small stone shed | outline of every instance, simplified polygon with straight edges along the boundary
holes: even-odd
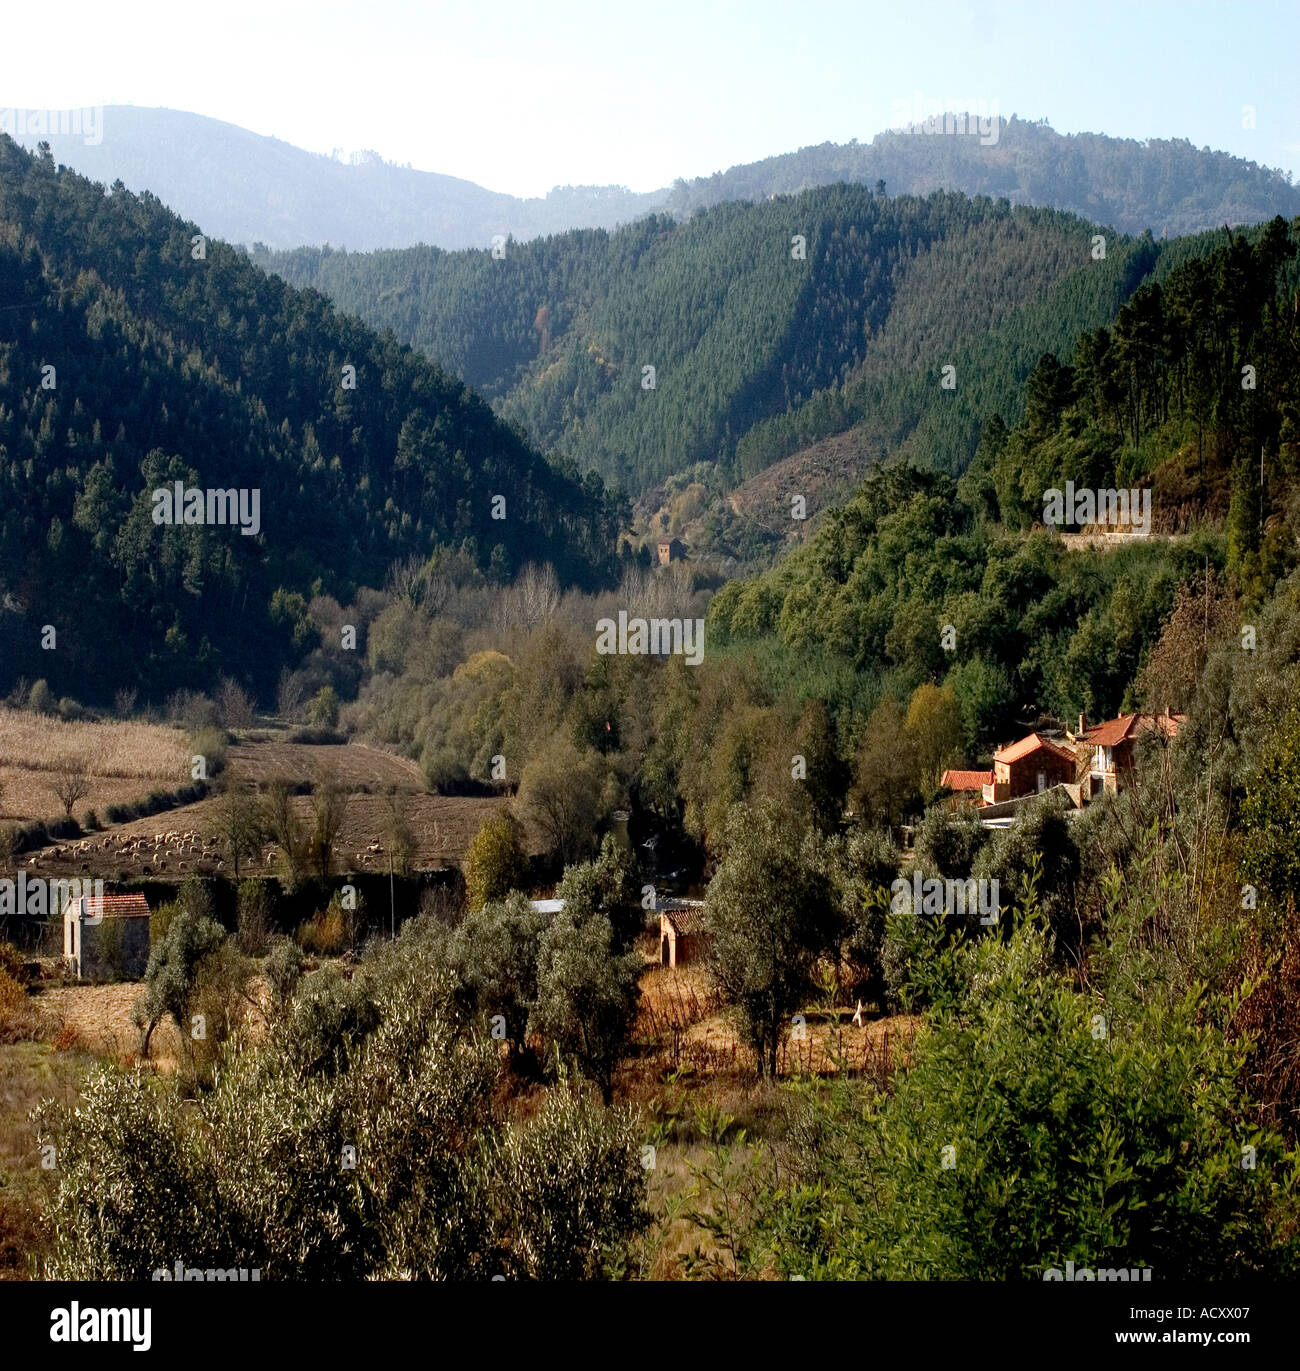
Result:
[[[137,979],[144,975],[150,952],[149,907],[143,895],[137,893],[128,895],[76,896],[69,898],[63,913],[63,955],[73,975],[84,980]]]
[[[677,898],[656,899],[655,908],[659,915],[660,965],[674,968],[698,958],[703,952],[708,935],[705,925],[703,901]]]

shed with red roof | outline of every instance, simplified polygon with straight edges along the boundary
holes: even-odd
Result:
[[[84,894],[72,891],[62,912],[64,958],[73,974],[86,980],[139,979],[147,967],[150,948],[148,903],[141,893],[120,895],[97,893]]]

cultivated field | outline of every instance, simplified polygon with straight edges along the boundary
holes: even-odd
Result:
[[[55,843],[23,859],[28,868],[44,874],[101,876],[113,880],[121,870],[128,877],[183,877],[191,873],[232,875],[233,867],[218,832],[219,799],[210,796],[202,801],[114,827],[81,840]],[[401,815],[416,838],[411,861],[416,870],[435,870],[462,862],[466,849],[485,817],[508,803],[504,797],[451,797],[406,793],[399,802]],[[386,807],[383,795],[350,793],[333,851],[337,872],[386,871]],[[240,875],[273,875],[278,863],[277,850],[267,842],[254,858],[241,860]],[[292,796],[291,809],[305,825],[312,813],[311,796]]]
[[[343,822],[335,844],[334,864],[339,873],[386,869],[387,791],[398,792],[400,814],[416,839],[412,862],[419,871],[458,865],[484,818],[507,803],[504,797],[449,797],[426,794],[420,768],[408,758],[363,744],[303,744],[274,739],[234,742],[228,749],[227,777],[245,780],[263,794],[277,781],[297,786],[337,784],[347,797]],[[72,724],[20,711],[0,710],[0,824],[53,819],[64,812],[51,787],[60,758],[70,755],[96,757],[90,792],[74,806],[74,818],[94,809],[102,822],[107,805],[142,800],[151,790],[175,788],[189,781],[185,735],[176,729],[144,724]],[[104,879],[181,878],[191,873],[232,875],[233,866],[219,836],[219,800],[212,794],[202,801],[54,843],[19,858],[30,874],[100,877]],[[241,874],[268,875],[278,868],[278,853],[266,844],[252,860],[241,860]],[[305,823],[312,811],[310,795],[292,797],[294,814]]]
[[[636,1038],[650,1048],[650,1056],[659,1069],[713,1075],[734,1075],[739,1081],[753,1072],[753,1051],[739,1038],[734,1017],[723,1006],[722,997],[706,968],[696,961],[676,968],[662,967],[648,958],[648,968],[639,981],[641,991]],[[830,1010],[809,1006],[802,1016],[806,1021],[784,1040],[778,1053],[777,1076],[831,1074],[843,1069],[878,1077],[890,1074],[899,1053],[908,1050],[920,1021],[914,1015],[877,1018],[864,1014],[860,1024],[853,1023],[853,1008]]]
[[[172,727],[131,722],[70,722],[0,706],[0,825],[58,818],[65,810],[51,787],[60,766],[70,759],[85,759],[89,768],[90,791],[73,807],[76,816],[114,804],[139,802],[152,790],[174,788],[190,780],[184,733]]]
[[[85,757],[93,762],[94,775],[107,778],[137,778],[179,782],[188,779],[189,772],[183,732],[175,728],[138,722],[65,722],[57,718],[0,707],[0,767],[53,772],[69,757]]]
[[[262,787],[277,781],[319,783],[333,781],[353,792],[367,786],[383,789],[390,787],[423,792],[425,786],[419,766],[408,758],[363,744],[327,745],[300,744],[278,741],[236,743],[229,750],[229,764],[235,773]]]

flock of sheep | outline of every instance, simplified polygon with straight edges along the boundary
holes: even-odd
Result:
[[[47,863],[80,863],[81,872],[89,872],[93,863],[104,864],[108,858],[116,858],[118,864],[132,864],[142,877],[170,871],[185,872],[191,869],[206,874],[222,871],[227,863],[214,841],[193,830],[172,830],[164,833],[108,836],[52,846],[28,859],[27,867],[34,870]],[[351,855],[363,870],[383,856],[381,843],[372,841],[364,852],[348,855],[336,847],[335,855],[346,860]],[[273,845],[260,854],[260,863],[267,867],[273,863],[277,850]],[[256,859],[248,865],[258,865]]]
[[[106,857],[116,857],[118,861],[138,866],[142,875],[151,875],[158,871],[200,869],[203,863],[214,872],[224,868],[226,861],[215,845],[198,832],[173,830],[164,833],[128,835],[109,835],[101,839],[85,839],[80,842],[54,846],[28,860],[29,867],[36,867],[42,859],[75,863],[80,859],[81,871],[89,871],[93,860],[103,862]],[[268,849],[267,861],[273,855]]]

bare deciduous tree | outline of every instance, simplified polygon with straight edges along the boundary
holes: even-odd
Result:
[[[417,847],[416,835],[402,812],[402,801],[407,799],[394,789],[386,792],[383,798],[382,818],[385,850],[389,856],[392,871],[399,876],[407,876],[411,874]]]
[[[61,759],[49,787],[62,805],[67,816],[71,817],[74,806],[88,795],[91,789],[92,765],[89,758],[82,754],[74,755],[69,754]]]
[[[216,692],[215,701],[225,728],[250,728],[254,721],[255,706],[252,696],[233,678],[226,676],[220,682]]]
[[[327,879],[332,875],[334,846],[345,817],[348,800],[345,790],[334,780],[316,785],[312,798],[312,817],[308,840],[308,856],[311,867],[321,879]]]
[[[300,882],[308,868],[310,838],[304,825],[293,812],[291,789],[287,782],[277,781],[271,786],[263,806],[262,823],[265,832],[280,850],[283,866],[286,886],[292,888]]]
[[[287,720],[293,721],[298,718],[310,693],[301,672],[290,672],[286,667],[281,676],[277,692],[277,707],[280,714]]]
[[[497,629],[502,631],[512,628],[532,629],[552,618],[560,605],[561,591],[554,567],[548,563],[541,566],[531,563],[521,570],[513,585],[502,592],[497,604]]]
[[[234,878],[238,881],[241,858],[256,856],[265,832],[262,815],[251,787],[246,782],[231,780],[225,786],[218,801],[216,811],[216,828],[232,860]]]

